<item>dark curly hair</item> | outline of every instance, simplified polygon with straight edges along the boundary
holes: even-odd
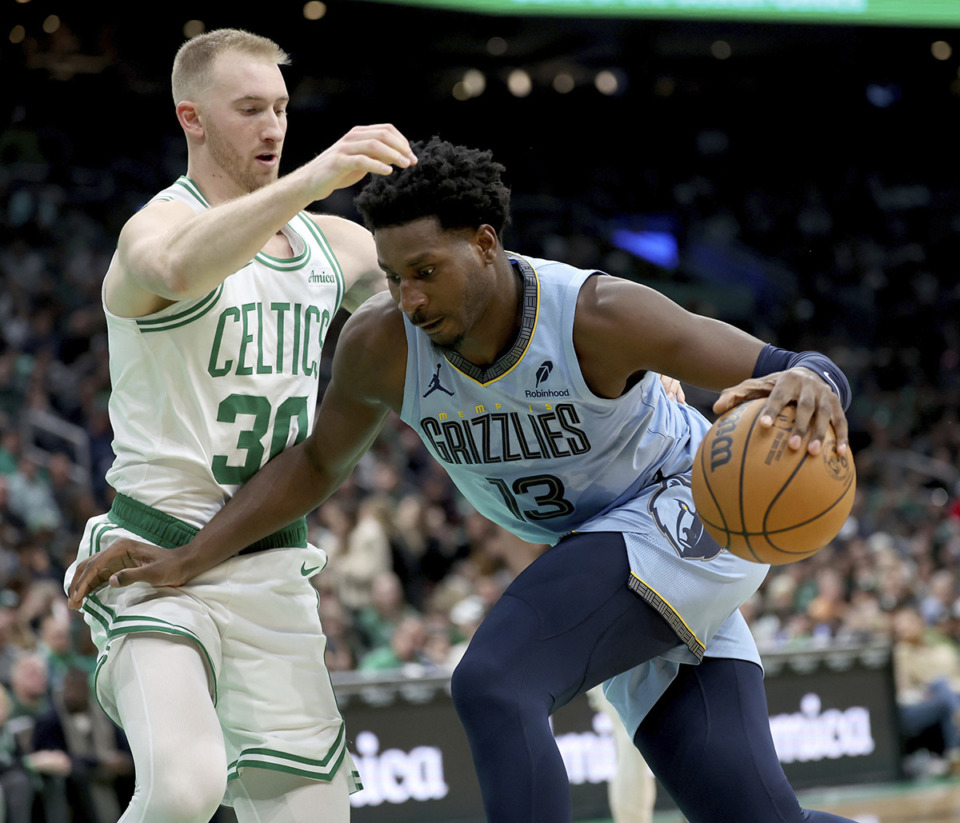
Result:
[[[493,160],[491,152],[452,144],[435,136],[428,141],[412,143],[412,148],[419,161],[416,165],[403,169],[395,169],[389,176],[373,175],[354,201],[367,227],[372,231],[378,228],[402,225],[424,217],[436,217],[443,229],[476,228],[484,224],[492,226],[500,237],[509,221],[510,189],[500,180],[505,168]]]

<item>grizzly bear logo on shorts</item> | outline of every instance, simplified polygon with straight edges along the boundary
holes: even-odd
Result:
[[[660,531],[669,541],[681,558],[708,561],[718,556],[723,549],[705,530],[695,511],[689,479],[679,476],[673,476],[661,480],[659,489],[652,495],[648,505],[648,509]]]

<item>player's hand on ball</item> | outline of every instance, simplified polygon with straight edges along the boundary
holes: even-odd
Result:
[[[828,384],[812,370],[801,366],[744,381],[723,391],[713,406],[714,413],[722,414],[739,404],[755,398],[766,397],[767,401],[759,419],[760,425],[768,429],[785,406],[792,404],[796,405],[796,416],[788,447],[792,449],[799,449],[809,433],[807,450],[812,456],[820,453],[831,425],[835,434],[838,454],[845,455],[848,444],[848,424],[839,398]]]
[[[68,604],[71,608],[79,609],[85,597],[108,583],[112,587],[125,586],[135,582],[146,582],[156,586],[181,586],[187,579],[180,562],[179,552],[124,538],[79,564],[68,589]]]
[[[691,488],[697,516],[708,533],[724,548],[739,557],[761,563],[781,564],[795,562],[820,550],[836,537],[849,516],[856,494],[856,471],[852,454],[839,455],[833,430],[828,430],[823,447],[816,455],[803,448],[788,449],[787,442],[793,435],[797,406],[791,403],[783,407],[770,428],[760,425],[769,398],[763,396],[738,404],[716,420],[700,443],[691,473]]]

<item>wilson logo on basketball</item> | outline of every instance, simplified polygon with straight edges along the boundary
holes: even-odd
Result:
[[[715,471],[729,462],[732,458],[732,450],[733,442],[732,432],[736,429],[740,414],[735,410],[728,415],[722,418],[717,422],[715,435],[710,445],[710,462],[711,470]]]

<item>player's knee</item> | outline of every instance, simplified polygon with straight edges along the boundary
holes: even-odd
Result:
[[[481,715],[496,709],[497,705],[506,702],[505,694],[512,690],[506,685],[511,673],[505,670],[494,655],[488,654],[482,649],[469,649],[454,671],[451,680],[451,695],[455,706],[461,718],[475,714]]]
[[[223,797],[222,793],[206,792],[194,794],[182,789],[173,793],[166,791],[159,797],[154,797],[150,805],[150,820],[163,821],[163,823],[204,823],[210,820],[221,803]]]
[[[164,823],[205,823],[210,820],[221,803],[222,795],[213,800],[210,796],[189,795],[186,791],[176,794],[165,794],[159,802],[155,800],[151,805],[151,814],[155,815],[145,819],[160,821]]]
[[[156,820],[165,823],[206,823],[214,814],[222,801],[226,786],[226,768],[223,760],[215,757],[207,758],[188,758],[175,768],[165,769],[154,775],[149,791],[149,820]]]

